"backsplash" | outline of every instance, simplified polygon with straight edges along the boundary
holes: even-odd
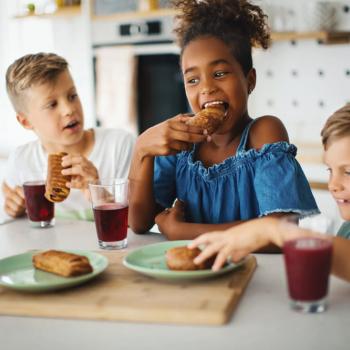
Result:
[[[320,131],[325,121],[334,111],[350,101],[350,59],[350,44],[330,45],[319,44],[313,40],[287,42],[274,42],[270,49],[265,52],[257,49],[254,53],[254,62],[257,72],[257,85],[250,98],[250,113],[254,116],[269,114],[275,115],[282,119],[287,128],[292,142],[299,143],[320,143]]]

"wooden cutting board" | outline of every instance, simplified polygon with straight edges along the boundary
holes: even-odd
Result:
[[[0,315],[9,315],[77,319],[82,319],[130,321],[164,323],[217,325],[227,323],[230,319],[233,311],[244,291],[256,267],[256,260],[254,256],[250,256],[241,268],[221,277],[193,282],[166,282],[147,277],[128,269],[122,265],[122,260],[126,252],[103,252],[109,261],[109,265],[105,272],[95,279],[78,287],[49,293],[35,294],[21,293],[0,286]]]

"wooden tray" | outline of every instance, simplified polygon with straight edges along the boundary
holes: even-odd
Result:
[[[81,286],[69,289],[48,293],[33,294],[23,293],[0,287],[0,315],[9,315],[58,318],[130,321],[164,323],[215,325],[227,323],[230,319],[233,311],[241,297],[257,266],[255,256],[250,256],[241,268],[226,275],[213,279],[191,282],[165,282],[141,275],[128,269],[122,265],[122,260],[126,252],[117,251],[101,253],[109,258],[109,265],[107,270],[95,279]]]

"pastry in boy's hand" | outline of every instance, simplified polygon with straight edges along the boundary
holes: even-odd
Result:
[[[32,260],[34,267],[41,270],[59,275],[66,277],[77,276],[93,272],[93,269],[87,257],[81,255],[54,250],[50,250],[34,255]]]
[[[199,248],[190,249],[185,246],[179,246],[181,247],[176,247],[169,249],[166,253],[166,264],[170,270],[186,271],[197,270],[202,270],[211,268],[215,260],[215,256],[210,258],[198,265],[192,261],[202,252]]]
[[[197,113],[190,119],[186,123],[187,125],[199,127],[204,130],[207,130],[209,135],[216,131],[223,122],[225,120],[226,114],[225,106],[222,104],[217,105],[212,105],[207,107],[203,109]]]
[[[60,152],[62,153],[49,154],[48,159],[48,169],[46,187],[45,196],[49,201],[54,202],[60,202],[67,198],[71,190],[66,186],[66,182],[70,181],[71,177],[69,176],[62,175],[62,158],[68,154],[64,152]]]

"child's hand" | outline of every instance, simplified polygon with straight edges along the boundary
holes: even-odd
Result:
[[[217,256],[212,268],[215,271],[219,270],[229,259],[235,262],[239,261],[250,253],[266,245],[271,242],[275,241],[275,235],[279,236],[276,230],[278,223],[278,219],[268,218],[263,218],[249,221],[245,223],[235,226],[224,231],[217,231],[201,235],[190,243],[188,247],[193,248],[201,246],[204,246],[202,253],[193,261],[197,264],[199,264],[217,253]]]
[[[177,227],[180,222],[185,222],[185,212],[184,203],[181,201],[177,199],[173,207],[172,208],[168,208],[163,211],[157,215],[155,219],[155,223],[157,224],[159,229],[163,234],[167,236],[169,235],[169,231],[172,230]]]
[[[208,135],[204,134],[202,129],[195,127],[186,125],[185,123],[190,117],[181,114],[177,116],[167,120],[148,129],[139,137],[137,146],[143,155],[159,156],[164,155],[172,155],[185,150],[190,150],[193,146],[193,144],[205,141],[208,137]]]
[[[24,215],[26,207],[25,206],[25,202],[23,188],[19,186],[17,186],[13,189],[8,186],[5,182],[3,182],[2,187],[3,193],[5,198],[4,209],[6,213],[10,216],[14,218],[19,217]]]
[[[62,170],[62,174],[71,176],[71,181],[66,184],[68,188],[82,189],[87,198],[89,198],[88,191],[88,184],[94,182],[99,179],[98,172],[94,164],[81,155],[68,155],[62,158],[62,167],[67,168]]]

